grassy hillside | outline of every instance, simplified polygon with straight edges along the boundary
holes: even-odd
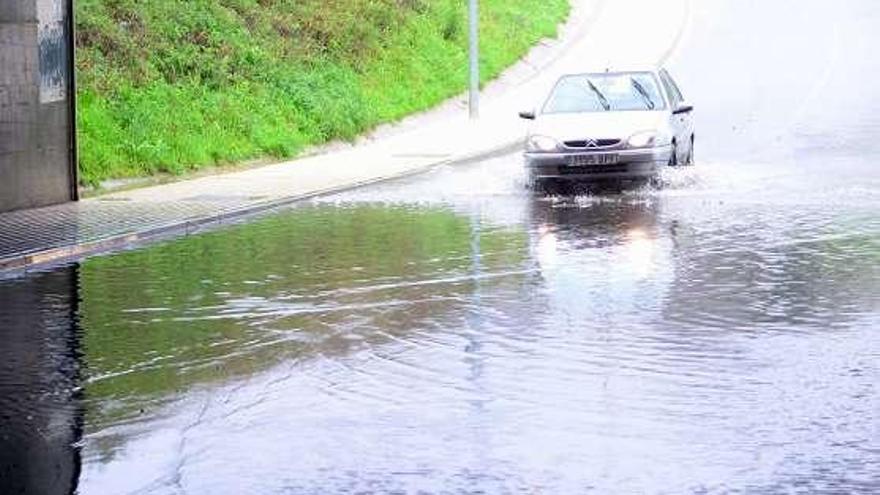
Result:
[[[280,158],[293,156],[305,146],[339,138],[348,139],[376,125],[428,107],[463,90],[466,84],[466,0],[77,0],[80,150],[82,181],[92,185],[109,178],[141,176],[164,172],[174,173],[265,156]],[[569,10],[568,0],[481,0],[483,78],[492,78],[523,55],[540,38],[552,35]]]

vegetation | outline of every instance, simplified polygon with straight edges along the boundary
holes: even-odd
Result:
[[[261,157],[290,158],[307,145],[352,138],[375,125],[427,108],[461,91],[466,85],[466,0],[80,0],[76,2],[78,31],[79,127],[82,181],[94,185],[108,178],[140,176],[164,172],[176,174],[203,167]],[[482,66],[484,79],[492,78],[523,55],[539,39],[552,35],[569,10],[568,0],[481,0]]]

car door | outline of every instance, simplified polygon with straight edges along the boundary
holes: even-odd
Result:
[[[687,104],[677,84],[668,72],[664,68],[660,72],[661,79],[666,90],[670,97],[670,101],[672,106],[672,126],[677,145],[678,157],[678,163],[685,163],[689,156],[693,156],[693,137],[694,137],[692,113],[693,113],[693,107]]]

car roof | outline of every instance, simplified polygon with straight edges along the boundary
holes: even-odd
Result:
[[[612,75],[617,74],[642,73],[650,73],[655,74],[659,72],[662,68],[654,66],[635,66],[631,67],[612,67],[601,69],[586,70],[582,72],[572,72],[564,74],[562,77],[568,76],[591,75],[595,75],[608,74]]]

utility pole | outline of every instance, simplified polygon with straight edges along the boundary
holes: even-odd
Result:
[[[479,116],[479,94],[480,90],[479,53],[479,17],[478,0],[469,0],[469,40],[470,78],[469,109],[469,114],[471,119],[477,119]]]

